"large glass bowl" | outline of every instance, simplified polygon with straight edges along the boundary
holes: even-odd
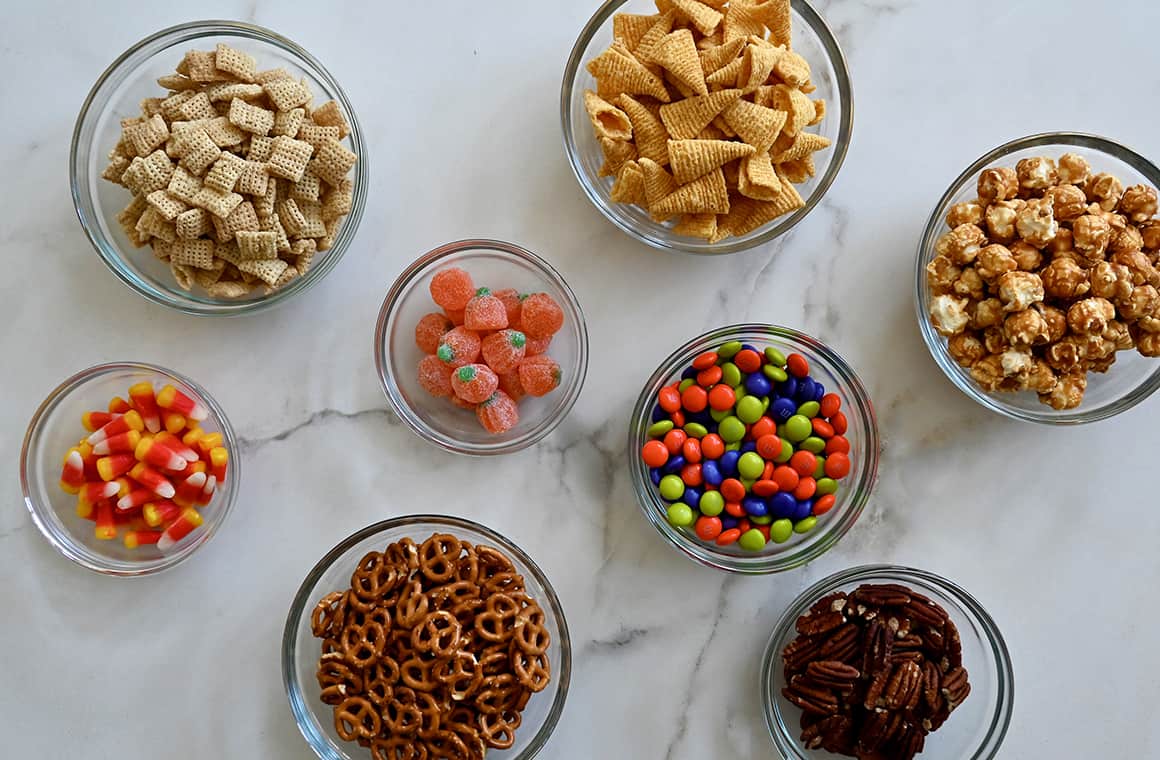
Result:
[[[760,324],[739,324],[713,330],[686,343],[665,360],[646,383],[632,413],[627,450],[631,480],[640,507],[645,517],[670,544],[700,564],[731,572],[749,574],[771,573],[793,569],[817,558],[839,541],[858,519],[877,480],[880,447],[876,417],[866,389],[855,373],[835,351],[816,339],[790,328]],[[834,507],[819,519],[815,528],[804,535],[795,533],[785,544],[769,543],[759,552],[742,551],[736,544],[724,547],[699,539],[692,530],[673,527],[666,518],[667,505],[651,481],[649,470],[640,457],[659,390],[677,379],[696,356],[731,341],[740,341],[761,349],[771,345],[787,355],[794,352],[804,355],[810,364],[810,375],[841,397],[848,424],[846,436],[850,444],[851,472],[841,481]]]
[[[561,116],[565,148],[572,169],[586,195],[602,214],[628,235],[656,248],[699,254],[727,254],[747,250],[768,242],[790,230],[817,205],[833,183],[844,160],[851,138],[853,114],[852,88],[845,59],[838,42],[820,14],[805,0],[792,0],[792,47],[810,63],[816,90],[810,97],[826,99],[826,118],[814,130],[832,141],[828,148],[815,154],[817,175],[797,187],[805,206],[739,237],[730,237],[716,243],[672,233],[672,223],[655,223],[644,209],[610,200],[613,177],[598,177],[604,157],[584,105],[584,90],[597,88],[585,65],[609,47],[613,39],[613,16],[618,13],[645,14],[657,13],[653,0],[606,0],[583,29],[567,62],[561,93]]]
[[[23,444],[20,467],[24,501],[37,527],[52,546],[64,556],[86,568],[109,576],[138,576],[161,572],[187,559],[216,534],[235,503],[241,475],[239,451],[234,432],[220,406],[203,388],[175,372],[152,364],[129,362],[100,364],[77,373],[53,390],[32,416]],[[76,516],[77,497],[65,493],[59,485],[62,460],[66,452],[87,434],[81,423],[82,413],[103,409],[114,396],[125,397],[129,386],[142,381],[153,382],[155,390],[168,383],[207,406],[209,417],[199,425],[208,433],[221,432],[230,457],[228,475],[209,504],[199,509],[205,524],[171,552],[163,553],[155,546],[125,547],[120,540],[96,540],[92,521]]]
[[[760,689],[767,727],[782,757],[788,760],[819,760],[835,756],[821,750],[806,750],[800,741],[799,710],[780,693],[785,684],[781,652],[796,636],[795,622],[820,598],[836,591],[851,591],[864,583],[894,583],[907,586],[927,596],[944,608],[956,626],[961,637],[963,666],[967,670],[971,688],[970,695],[952,714],[941,728],[927,736],[925,750],[919,757],[989,760],[996,757],[1010,724],[1014,702],[1014,674],[1007,646],[995,622],[977,600],[953,582],[926,571],[892,565],[869,565],[841,571],[822,580],[803,592],[784,613],[771,636],[762,660]]]
[[[298,44],[262,27],[240,22],[208,20],[187,23],[164,29],[136,43],[114,61],[98,79],[81,108],[74,128],[70,156],[70,182],[75,208],[83,229],[104,263],[125,284],[150,301],[185,313],[201,315],[237,315],[266,309],[296,296],[326,276],[337,264],[352,243],[365,206],[369,175],[367,148],[356,113],[338,83],[320,63]],[[165,94],[155,79],[173,72],[188,48],[211,49],[220,41],[254,56],[260,69],[282,67],[306,81],[317,104],[334,98],[350,124],[350,135],[342,142],[359,156],[352,175],[354,194],[351,213],[343,219],[331,250],[318,253],[308,273],[267,296],[258,289],[241,299],[213,299],[197,288],[188,293],[177,286],[167,264],[156,259],[148,247],[135,248],[122,231],[115,218],[131,199],[129,191],[102,178],[107,154],[120,139],[120,118],[140,115],[140,100]]]
[[[576,296],[557,270],[537,255],[514,244],[482,239],[451,242],[423,255],[409,266],[391,287],[380,310],[374,341],[375,360],[382,387],[393,409],[408,427],[427,441],[446,450],[469,455],[497,455],[521,450],[541,440],[560,424],[576,402],[587,374],[588,338],[584,316]],[[563,326],[553,338],[547,353],[558,363],[563,377],[559,386],[544,397],[526,397],[519,401],[520,420],[514,428],[501,434],[491,434],[481,426],[474,411],[454,406],[449,399],[433,397],[418,384],[417,365],[424,355],[415,342],[415,326],[424,314],[440,311],[428,291],[432,279],[438,271],[452,266],[462,268],[471,275],[475,283],[497,289],[514,288],[522,293],[545,292],[561,306],[565,317]]]
[[[1087,390],[1079,407],[1067,410],[1056,410],[1040,402],[1034,392],[988,392],[981,389],[964,369],[949,354],[946,338],[938,334],[931,324],[928,311],[931,294],[925,267],[935,256],[935,244],[946,228],[946,213],[954,203],[975,199],[978,176],[982,170],[995,166],[1013,167],[1020,159],[1037,156],[1058,157],[1066,152],[1076,153],[1088,159],[1094,172],[1108,172],[1119,178],[1125,187],[1141,183],[1160,189],[1160,168],[1129,148],[1099,136],[1070,132],[1052,132],[1019,138],[998,147],[977,159],[956,178],[938,202],[928,220],[919,244],[915,271],[916,313],[923,338],[937,364],[956,387],[983,407],[1012,419],[1055,425],[1071,425],[1098,421],[1130,409],[1160,388],[1160,360],[1143,356],[1134,350],[1116,352],[1116,363],[1105,373],[1089,373]]]
[[[326,554],[306,576],[291,605],[285,627],[281,654],[283,681],[294,717],[309,746],[324,760],[368,760],[372,753],[356,744],[343,741],[335,731],[332,708],[320,700],[321,691],[316,678],[322,643],[311,632],[311,614],[318,600],[332,591],[349,588],[352,573],[363,556],[407,536],[419,543],[436,533],[448,533],[479,546],[493,546],[508,556],[525,580],[527,593],[542,606],[552,641],[548,650],[552,678],[545,690],[533,695],[523,713],[514,746],[507,750],[488,750],[488,760],[531,760],[545,747],[563,711],[571,676],[571,644],[562,605],[546,576],[533,560],[513,542],[488,528],[466,519],[428,515],[415,515],[386,520],[367,527],[346,538]]]

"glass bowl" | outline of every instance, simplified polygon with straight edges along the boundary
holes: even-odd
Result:
[[[838,354],[817,339],[789,328],[763,324],[740,324],[715,329],[684,344],[665,360],[646,383],[632,413],[627,450],[631,480],[643,515],[671,545],[701,564],[734,573],[757,574],[787,571],[808,563],[832,547],[857,521],[875,484],[880,451],[876,417],[870,399],[860,379]],[[785,354],[796,352],[808,358],[811,376],[842,398],[842,408],[848,419],[846,438],[850,441],[852,470],[841,482],[834,507],[818,520],[816,527],[804,535],[795,533],[783,544],[769,543],[759,552],[743,551],[735,545],[724,547],[700,539],[690,530],[673,527],[666,518],[667,505],[652,482],[640,453],[645,441],[659,389],[676,380],[697,355],[733,340],[761,348],[773,346]]]
[[[1100,136],[1070,132],[1052,132],[1019,138],[998,147],[979,158],[954,180],[937,204],[928,220],[919,244],[915,274],[917,318],[923,338],[937,364],[956,387],[982,406],[1009,418],[1045,424],[1069,425],[1093,422],[1116,415],[1140,403],[1160,387],[1160,361],[1143,356],[1134,350],[1116,352],[1116,363],[1105,373],[1089,373],[1087,390],[1079,407],[1067,410],[1055,410],[1041,403],[1034,392],[987,392],[978,387],[967,370],[959,366],[948,352],[947,340],[933,329],[927,311],[931,294],[924,269],[935,256],[935,242],[946,229],[945,214],[954,203],[975,199],[978,176],[982,170],[995,166],[1014,166],[1020,159],[1043,155],[1057,159],[1062,153],[1073,152],[1087,158],[1094,172],[1108,172],[1118,177],[1126,187],[1141,183],[1160,189],[1160,168],[1131,149]]]
[[[335,731],[331,708],[321,701],[316,675],[322,643],[311,632],[311,614],[317,602],[326,594],[349,587],[352,573],[364,555],[407,536],[420,543],[434,533],[448,533],[477,545],[489,545],[505,553],[525,580],[527,593],[540,603],[546,614],[545,624],[551,635],[549,654],[552,678],[547,688],[530,699],[512,749],[487,751],[488,758],[499,760],[530,760],[544,748],[560,718],[568,692],[571,672],[571,646],[568,629],[560,600],[542,570],[516,544],[488,528],[466,519],[431,515],[414,515],[390,519],[368,526],[340,542],[315,565],[301,585],[291,605],[282,641],[282,677],[291,708],[301,733],[318,756],[327,760],[350,760],[370,758],[370,752],[356,744],[342,741]]]
[[[375,359],[384,392],[397,415],[418,435],[443,449],[467,455],[495,455],[521,450],[544,438],[562,421],[577,400],[586,375],[588,358],[588,337],[583,312],[571,288],[551,265],[535,254],[516,245],[492,240],[474,239],[449,243],[421,256],[402,273],[389,290],[380,311],[375,334]],[[418,383],[416,368],[423,354],[415,342],[414,329],[422,315],[440,310],[430,297],[429,286],[437,271],[455,265],[469,272],[477,285],[487,285],[496,289],[515,288],[522,293],[544,292],[552,296],[564,311],[565,320],[547,352],[560,366],[563,381],[556,389],[544,397],[526,397],[519,402],[520,419],[515,428],[496,436],[483,429],[473,411],[455,407],[448,399],[431,397]]]
[[[205,390],[187,378],[159,366],[131,361],[95,365],[72,376],[51,392],[35,412],[26,433],[21,454],[21,484],[26,505],[38,529],[55,549],[71,560],[95,572],[113,576],[138,576],[152,574],[171,568],[189,557],[215,535],[234,505],[241,476],[239,450],[233,430],[220,406]],[[92,522],[76,515],[77,498],[60,489],[61,463],[66,452],[87,434],[81,423],[82,413],[103,409],[114,396],[126,397],[129,386],[142,381],[153,382],[155,389],[169,383],[206,406],[210,414],[200,425],[207,433],[220,432],[230,456],[228,477],[209,504],[199,509],[205,524],[174,550],[164,554],[153,545],[127,549],[120,540],[96,540]]]
[[[971,684],[970,695],[952,714],[941,728],[927,736],[925,750],[919,757],[958,758],[965,760],[986,760],[997,756],[1011,721],[1014,702],[1014,675],[1007,646],[993,619],[973,597],[953,582],[923,570],[891,565],[867,565],[838,572],[820,581],[802,593],[782,616],[769,641],[762,660],[760,687],[766,724],[782,757],[792,760],[804,760],[835,756],[821,750],[805,750],[799,739],[799,709],[782,696],[781,691],[785,684],[781,656],[783,649],[796,635],[795,622],[819,598],[837,591],[850,591],[863,583],[894,583],[908,586],[929,597],[945,609],[958,629],[961,638],[963,663]]]
[[[70,182],[75,208],[84,231],[104,263],[124,284],[151,301],[191,315],[235,315],[259,311],[283,302],[312,286],[332,270],[352,243],[365,206],[368,183],[367,149],[357,116],[345,94],[328,71],[301,46],[269,30],[243,22],[208,20],[186,23],[157,32],[132,46],[114,61],[93,86],[80,111],[73,133],[70,155]],[[171,74],[189,48],[211,49],[222,41],[257,58],[259,69],[282,67],[307,81],[317,104],[334,98],[350,124],[350,134],[342,143],[359,156],[353,174],[354,195],[351,213],[344,219],[331,249],[317,255],[308,273],[268,296],[256,291],[241,299],[217,299],[198,291],[186,292],[177,286],[167,265],[153,256],[148,247],[136,249],[122,231],[115,218],[131,199],[129,191],[102,178],[107,154],[120,138],[120,118],[140,115],[140,100],[165,93],[154,81],[161,75]]]
[[[624,232],[654,248],[700,254],[724,254],[740,252],[767,243],[791,229],[817,205],[833,183],[847,153],[851,136],[853,113],[852,90],[845,58],[837,41],[821,15],[805,0],[792,0],[792,45],[810,64],[816,89],[809,97],[826,99],[827,113],[816,130],[833,144],[817,154],[817,175],[797,187],[805,206],[739,237],[730,237],[716,243],[672,233],[673,223],[655,223],[644,209],[610,200],[614,177],[598,177],[604,157],[584,106],[584,90],[595,89],[595,80],[585,66],[607,48],[613,40],[613,18],[616,13],[656,14],[654,0],[607,0],[583,29],[567,62],[561,93],[561,116],[565,148],[572,169],[584,192],[601,213]]]

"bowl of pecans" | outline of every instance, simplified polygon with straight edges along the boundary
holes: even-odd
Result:
[[[1007,647],[993,619],[971,595],[952,582],[926,571],[890,565],[871,565],[840,571],[805,590],[782,616],[766,648],[761,669],[761,688],[766,724],[782,757],[803,760],[840,754],[855,757],[885,757],[908,760],[924,752],[929,756],[987,760],[997,756],[1011,721],[1014,699],[1013,669]]]
[[[952,184],[934,208],[919,245],[916,270],[917,314],[924,340],[941,369],[958,388],[986,408],[1015,419],[1051,424],[1078,424],[1107,418],[1137,405],[1160,387],[1160,222],[1157,198],[1160,168],[1131,149],[1099,136],[1059,132],[1022,137],[992,150],[969,166]]]
[[[369,526],[342,541],[317,563],[302,584],[289,611],[282,646],[283,680],[294,716],[309,745],[321,758],[395,760],[418,757],[529,760],[543,749],[561,716],[570,680],[572,648],[561,603],[540,568],[515,544],[484,526],[460,518],[420,515],[392,519]]]
[[[121,281],[149,300],[189,314],[234,315],[271,307],[310,287],[334,267],[352,242],[365,204],[367,181],[366,145],[352,107],[334,78],[304,48],[264,28],[233,21],[198,21],[164,29],[130,47],[100,76],[82,106],[73,134],[70,157],[71,190],[79,220],[101,259]]]
[[[567,64],[561,92],[561,116],[566,154],[584,193],[607,219],[631,236],[655,248],[699,254],[726,254],[750,249],[781,236],[810,213],[831,186],[845,158],[852,131],[852,90],[844,55],[823,17],[805,0],[757,0],[702,3],[695,0],[607,0],[580,33]]]

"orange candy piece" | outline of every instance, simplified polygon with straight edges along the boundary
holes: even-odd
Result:
[[[477,334],[463,327],[456,327],[444,335],[436,351],[436,356],[448,366],[453,369],[475,362],[479,356],[481,347],[481,340]]]
[[[558,303],[549,295],[545,293],[533,293],[524,298],[521,311],[520,322],[522,331],[531,338],[544,338],[552,336],[562,327],[564,320],[564,313]]]
[[[513,399],[501,390],[497,390],[491,397],[476,407],[476,414],[483,427],[489,432],[495,434],[506,432],[516,426],[519,420],[519,415],[516,403]]]
[[[429,287],[430,293],[434,302],[445,309],[456,311],[464,309],[475,294],[476,288],[469,273],[455,266],[438,271],[433,277]]]
[[[418,322],[415,329],[415,338],[417,346],[426,354],[434,354],[437,350],[443,336],[455,326],[445,314],[433,312],[425,315]]]
[[[668,450],[661,441],[655,440],[650,440],[643,445],[642,450],[642,459],[647,466],[653,468],[662,466],[668,461],[669,455]]]
[[[538,355],[526,358],[520,363],[518,370],[520,383],[528,394],[534,396],[544,396],[559,386],[561,379],[561,372],[558,364],[552,358],[545,355]]]
[[[546,353],[551,343],[551,336],[543,338],[532,338],[529,336],[527,340],[526,351],[526,356],[533,356]]]
[[[499,374],[499,389],[516,401],[524,398],[527,394],[520,380],[518,369],[510,372]]]
[[[504,303],[494,296],[488,288],[480,288],[465,308],[464,326],[470,330],[481,331],[502,330],[508,326],[507,313]]]
[[[518,291],[512,288],[495,291],[493,295],[501,301],[504,305],[507,316],[507,322],[509,326],[518,325],[522,309],[522,301]]]
[[[427,355],[418,363],[418,380],[421,387],[434,397],[449,397],[453,395],[453,391],[450,378],[453,370],[445,364],[435,355]]]
[[[504,373],[516,370],[525,356],[527,341],[526,336],[518,330],[505,329],[488,336],[482,341],[481,350],[484,362],[497,373]]]
[[[461,399],[470,403],[481,403],[487,400],[498,388],[498,376],[488,366],[481,364],[469,364],[454,370],[451,374],[450,383],[455,395]]]

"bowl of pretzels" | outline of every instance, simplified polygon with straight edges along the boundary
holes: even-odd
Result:
[[[484,757],[529,760],[545,746],[562,713],[569,686],[571,666],[570,638],[561,603],[543,572],[524,551],[502,535],[469,520],[421,514],[391,519],[370,526],[341,541],[314,566],[298,590],[287,618],[282,647],[283,678],[291,709],[306,741],[320,758],[331,760],[480,760]]]

